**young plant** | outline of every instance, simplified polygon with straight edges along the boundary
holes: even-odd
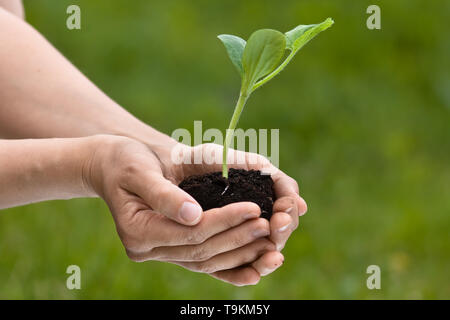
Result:
[[[334,22],[330,17],[321,23],[309,25],[300,25],[284,34],[278,31],[270,29],[263,29],[255,31],[250,37],[247,42],[241,38],[233,35],[224,34],[217,36],[223,43],[232,62],[235,66],[240,74],[241,78],[241,88],[238,100],[226,134],[223,151],[223,161],[222,174],[224,178],[228,178],[227,153],[239,119],[247,100],[253,91],[262,86],[281,72],[303,46],[318,34],[331,26]],[[285,50],[289,50],[289,53],[283,62],[280,62],[285,54]]]

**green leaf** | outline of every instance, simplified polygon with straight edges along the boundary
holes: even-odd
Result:
[[[317,24],[307,25],[300,25],[293,29],[285,33],[286,41],[286,47],[295,53],[308,42],[321,32],[329,28],[334,22],[331,18],[327,18],[326,20],[321,23]]]
[[[286,39],[286,49],[293,50],[293,46],[295,41],[296,40],[308,30],[312,28],[318,24],[312,24],[310,25],[300,25],[293,29],[285,33]]]
[[[242,62],[244,73],[242,88],[246,91],[252,88],[253,84],[259,79],[273,71],[278,65],[284,54],[286,46],[286,39],[283,33],[270,29],[262,29],[254,32],[248,40],[243,53]]]
[[[223,34],[218,36],[218,37],[223,43],[232,62],[238,70],[242,77],[243,73],[242,58],[245,46],[246,46],[246,41],[239,37],[233,35]]]
[[[286,48],[291,51],[287,57],[275,70],[265,77],[254,84],[251,90],[253,91],[260,87],[272,79],[282,71],[289,63],[300,49],[308,42],[312,39],[319,33],[329,28],[334,22],[331,18],[327,18],[325,21],[319,24],[307,25],[300,25],[293,29],[285,33],[286,44]]]
[[[308,25],[300,25],[284,34],[278,31],[269,29],[258,30],[252,34],[246,43],[241,38],[229,35],[220,35],[219,38],[224,44],[232,61],[241,73],[242,79],[241,91],[229,125],[224,143],[223,153],[222,176],[228,180],[227,152],[236,127],[249,95],[255,90],[263,85],[272,79],[283,70],[292,59],[300,48],[319,33],[328,28],[335,22],[329,18],[320,24]],[[280,63],[286,49],[291,51],[284,61]]]

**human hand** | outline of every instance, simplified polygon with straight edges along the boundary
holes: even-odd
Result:
[[[298,185],[295,180],[273,166],[265,157],[256,154],[233,150],[229,150],[228,161],[230,167],[235,168],[259,170],[270,173],[274,183],[274,190],[277,198],[273,207],[273,214],[270,220],[270,234],[269,238],[275,245],[276,250],[266,252],[249,266],[213,273],[212,276],[232,283],[236,280],[251,279],[258,281],[259,277],[269,274],[278,268],[284,262],[284,257],[280,252],[284,247],[288,239],[299,223],[299,216],[305,214],[307,210],[306,202],[299,195]],[[158,154],[164,167],[165,175],[171,178],[176,183],[191,175],[200,175],[208,172],[221,171],[222,146],[214,144],[205,144],[194,147],[177,144],[165,150],[158,149]]]
[[[157,155],[145,145],[128,138],[113,136],[93,136],[93,154],[83,169],[83,177],[87,185],[106,201],[112,213],[118,233],[130,259],[137,261],[155,260],[175,263],[193,271],[207,273],[236,285],[254,284],[259,280],[259,275],[255,270],[235,269],[253,262],[268,252],[274,252],[276,246],[269,240],[263,237],[270,235],[270,226],[266,219],[259,218],[260,210],[256,204],[249,202],[234,203],[224,207],[210,210],[204,213],[199,209],[199,216],[192,219],[183,219],[182,209],[187,201],[191,210],[195,212],[196,201],[175,185],[184,178],[182,168],[173,164],[161,154]]]

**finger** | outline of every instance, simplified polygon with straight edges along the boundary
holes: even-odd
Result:
[[[273,272],[277,269],[282,265],[284,261],[284,257],[280,252],[276,251],[272,251],[266,253],[259,258],[254,262],[250,265],[261,275],[259,276],[265,276]]]
[[[210,143],[202,144],[191,148],[187,151],[189,160],[187,164],[183,164],[183,171],[187,176],[191,175],[200,174],[207,172],[221,171],[222,169],[223,146]],[[271,166],[270,161],[266,158],[258,154],[240,151],[229,148],[227,155],[227,164],[229,168],[242,169],[248,170],[252,169],[256,170],[260,170]]]
[[[271,164],[269,160],[264,157],[254,154],[250,153],[246,153],[248,169],[261,170],[262,173],[270,174],[274,184],[273,188],[277,199],[288,196],[292,197],[295,201],[298,207],[298,211],[299,215],[305,214],[307,210],[307,204],[301,196],[300,198],[298,185],[296,181],[277,168]]]
[[[205,261],[199,262],[184,262],[172,261],[172,262],[180,265],[191,271],[206,273],[210,274],[218,271],[232,269],[254,261],[260,256],[266,252],[275,250],[275,245],[270,241],[266,239],[259,239],[245,246],[213,257]]]
[[[260,276],[258,272],[254,268],[250,266],[240,267],[228,270],[225,270],[212,273],[211,276],[222,281],[232,284],[236,286],[255,285],[259,282]]]
[[[258,218],[261,213],[259,206],[251,202],[238,202],[223,207],[209,210],[204,213],[204,217],[200,223],[194,226],[189,226],[181,225],[174,221],[162,215],[149,210],[142,210],[137,213],[126,221],[119,221],[118,225],[125,225],[126,228],[122,227],[120,233],[125,246],[140,254],[145,253],[156,247],[167,246],[195,245],[200,244],[215,235],[239,225],[248,220]],[[127,246],[126,239],[133,239],[132,243]],[[120,215],[117,219],[121,219]]]
[[[298,210],[295,199],[291,197],[282,197],[275,202],[273,208],[274,213],[271,218],[270,222],[271,230],[271,234],[270,238],[276,245],[277,250],[280,251],[284,248],[286,242],[290,236],[293,231],[297,228],[299,223]]]
[[[284,247],[289,237],[294,230],[293,225],[292,219],[287,213],[281,212],[277,212],[272,215],[270,222],[270,228],[271,230],[270,239],[275,245],[277,251],[281,251]]]
[[[153,259],[161,261],[166,261],[171,260],[187,262],[192,261],[205,261],[219,254],[242,247],[260,238],[270,235],[270,228],[269,223],[266,219],[258,218],[243,223],[236,227],[220,233],[210,238],[203,243],[196,245],[174,246],[167,246],[154,248],[152,251]]]
[[[275,194],[277,199],[288,196],[293,198],[297,204],[298,210],[298,215],[304,215],[307,210],[307,205],[304,199],[299,195],[299,191],[297,182],[293,179],[281,171],[279,170],[272,175],[272,179],[274,182],[274,188]]]
[[[203,211],[201,207],[195,199],[170,181],[164,178],[161,172],[157,171],[149,171],[141,173],[139,176],[134,177],[130,186],[130,190],[142,198],[149,207],[153,210],[183,225],[195,225],[202,219]]]

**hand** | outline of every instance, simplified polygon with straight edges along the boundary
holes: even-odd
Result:
[[[120,237],[130,259],[137,261],[155,260],[175,263],[193,271],[207,273],[237,285],[257,283],[260,275],[254,270],[240,270],[235,268],[251,263],[267,252],[274,252],[276,246],[269,240],[263,237],[270,235],[270,226],[266,219],[259,218],[260,210],[256,204],[249,202],[231,204],[222,208],[213,209],[203,213],[194,199],[175,185],[184,178],[182,167],[173,165],[166,159],[164,164],[147,146],[129,138],[113,136],[94,136],[93,141],[94,152],[84,167],[83,176],[87,185],[105,200],[111,211]],[[191,211],[186,215],[182,212],[187,208]],[[192,218],[199,209],[198,217]]]
[[[307,209],[306,203],[299,195],[298,185],[295,180],[273,166],[265,157],[256,154],[233,150],[229,150],[228,159],[229,167],[249,170],[253,169],[271,173],[274,184],[274,190],[277,198],[273,207],[273,214],[270,221],[270,234],[269,238],[275,245],[276,250],[267,252],[249,266],[213,273],[212,276],[233,283],[238,280],[243,283],[247,279],[258,279],[276,270],[284,262],[284,257],[280,252],[284,247],[291,234],[298,226],[300,216],[306,213]],[[171,179],[174,183],[178,183],[190,175],[197,175],[215,171],[221,171],[222,146],[214,144],[205,144],[194,147],[179,144],[172,145],[170,149],[163,150],[159,149],[158,154],[164,168],[164,174]],[[202,160],[196,164],[196,159]],[[238,158],[242,161],[237,163]]]

